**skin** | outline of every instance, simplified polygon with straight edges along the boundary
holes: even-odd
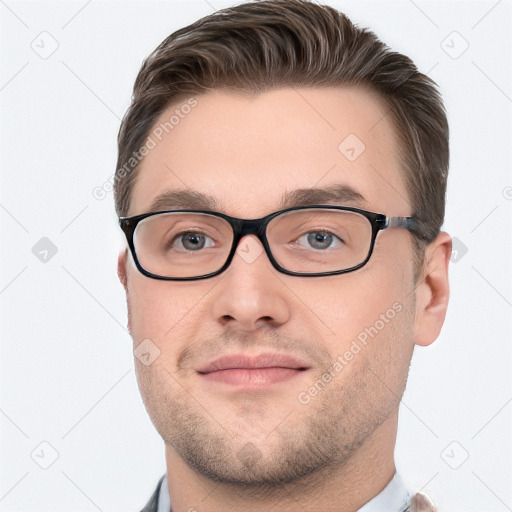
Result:
[[[398,411],[415,345],[428,345],[437,338],[445,317],[449,292],[447,271],[451,247],[450,237],[443,232],[427,247],[424,267],[418,280],[414,280],[411,234],[403,229],[387,229],[378,235],[374,253],[366,267],[344,275],[310,278],[284,275],[273,268],[253,235],[240,242],[257,257],[251,262],[237,254],[228,270],[216,277],[193,282],[160,281],[144,277],[136,268],[128,251],[120,252],[117,272],[126,290],[130,331],[135,345],[148,338],[160,349],[160,356],[148,367],[135,360],[138,382],[146,408],[165,445],[169,488],[174,512],[197,511],[328,511],[349,512],[361,507],[381,491],[393,477]],[[352,186],[366,201],[347,204],[392,216],[407,216],[413,214],[400,168],[397,140],[383,101],[371,92],[356,89],[284,88],[255,96],[217,91],[197,96],[198,105],[143,159],[133,192],[130,216],[150,211],[153,200],[165,190],[187,189],[216,197],[217,210],[240,218],[257,218],[278,210],[282,194],[300,188],[319,188],[337,184]],[[306,358],[310,368],[292,379],[259,391],[238,392],[226,385],[206,385],[196,370],[220,354],[238,352],[258,354],[269,349]],[[296,397],[315,383],[366,327],[371,326],[397,302],[402,308],[306,405]],[[341,141],[351,132],[364,142],[366,150],[352,163],[337,149]],[[164,121],[175,110],[175,104],[160,117]]]

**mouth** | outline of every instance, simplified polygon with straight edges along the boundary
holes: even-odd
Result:
[[[238,354],[220,357],[197,371],[201,378],[208,382],[214,382],[248,388],[262,388],[294,378],[307,371],[310,367],[306,362],[293,356],[275,353],[266,353],[255,356],[250,356],[246,354]]]

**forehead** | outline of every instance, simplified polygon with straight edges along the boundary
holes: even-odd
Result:
[[[132,195],[130,215],[147,212],[159,204],[159,197],[170,191],[181,191],[209,197],[215,209],[234,216],[247,217],[263,216],[273,210],[297,190],[333,188],[341,186],[356,192],[364,206],[391,214],[403,214],[410,209],[400,167],[397,138],[385,102],[370,91],[352,88],[284,88],[256,95],[217,90],[175,103],[164,111],[148,135],[147,147],[151,147],[140,165]]]

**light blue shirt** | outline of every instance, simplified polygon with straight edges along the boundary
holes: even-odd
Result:
[[[385,488],[376,496],[356,512],[401,512],[406,509],[411,499],[411,497],[402,479],[396,471],[394,476]],[[167,478],[166,474],[160,488],[158,506],[158,512],[169,512],[171,506]]]

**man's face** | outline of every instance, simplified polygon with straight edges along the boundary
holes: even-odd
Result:
[[[229,270],[213,278],[186,282],[156,280],[143,276],[135,267],[131,256],[121,260],[122,273],[126,272],[130,330],[135,347],[148,338],[161,352],[148,367],[135,359],[137,376],[145,406],[171,457],[180,457],[198,472],[220,481],[258,485],[290,481],[316,470],[339,467],[352,460],[367,438],[392,433],[414,345],[414,289],[411,236],[405,229],[387,229],[378,235],[372,259],[358,271],[341,275],[309,278],[284,275],[273,268],[256,237],[243,238]],[[365,199],[355,201],[341,195],[337,201],[318,195],[315,202],[356,206],[391,216],[408,216],[412,211],[400,169],[397,142],[385,105],[374,95],[357,89],[282,89],[252,97],[217,91],[197,96],[197,103],[144,158],[133,192],[130,215],[148,212],[157,198],[167,191],[187,191],[213,198],[216,210],[239,218],[258,218],[280,209],[283,197],[299,189],[324,189],[336,186],[350,187]],[[297,369],[238,370],[204,373],[207,367],[222,356],[252,363],[261,355],[270,355],[267,361]],[[160,204],[160,209],[201,208],[205,205],[188,200],[184,203]],[[169,119],[179,104],[171,106],[154,126]],[[274,357],[295,358],[295,363]]]

